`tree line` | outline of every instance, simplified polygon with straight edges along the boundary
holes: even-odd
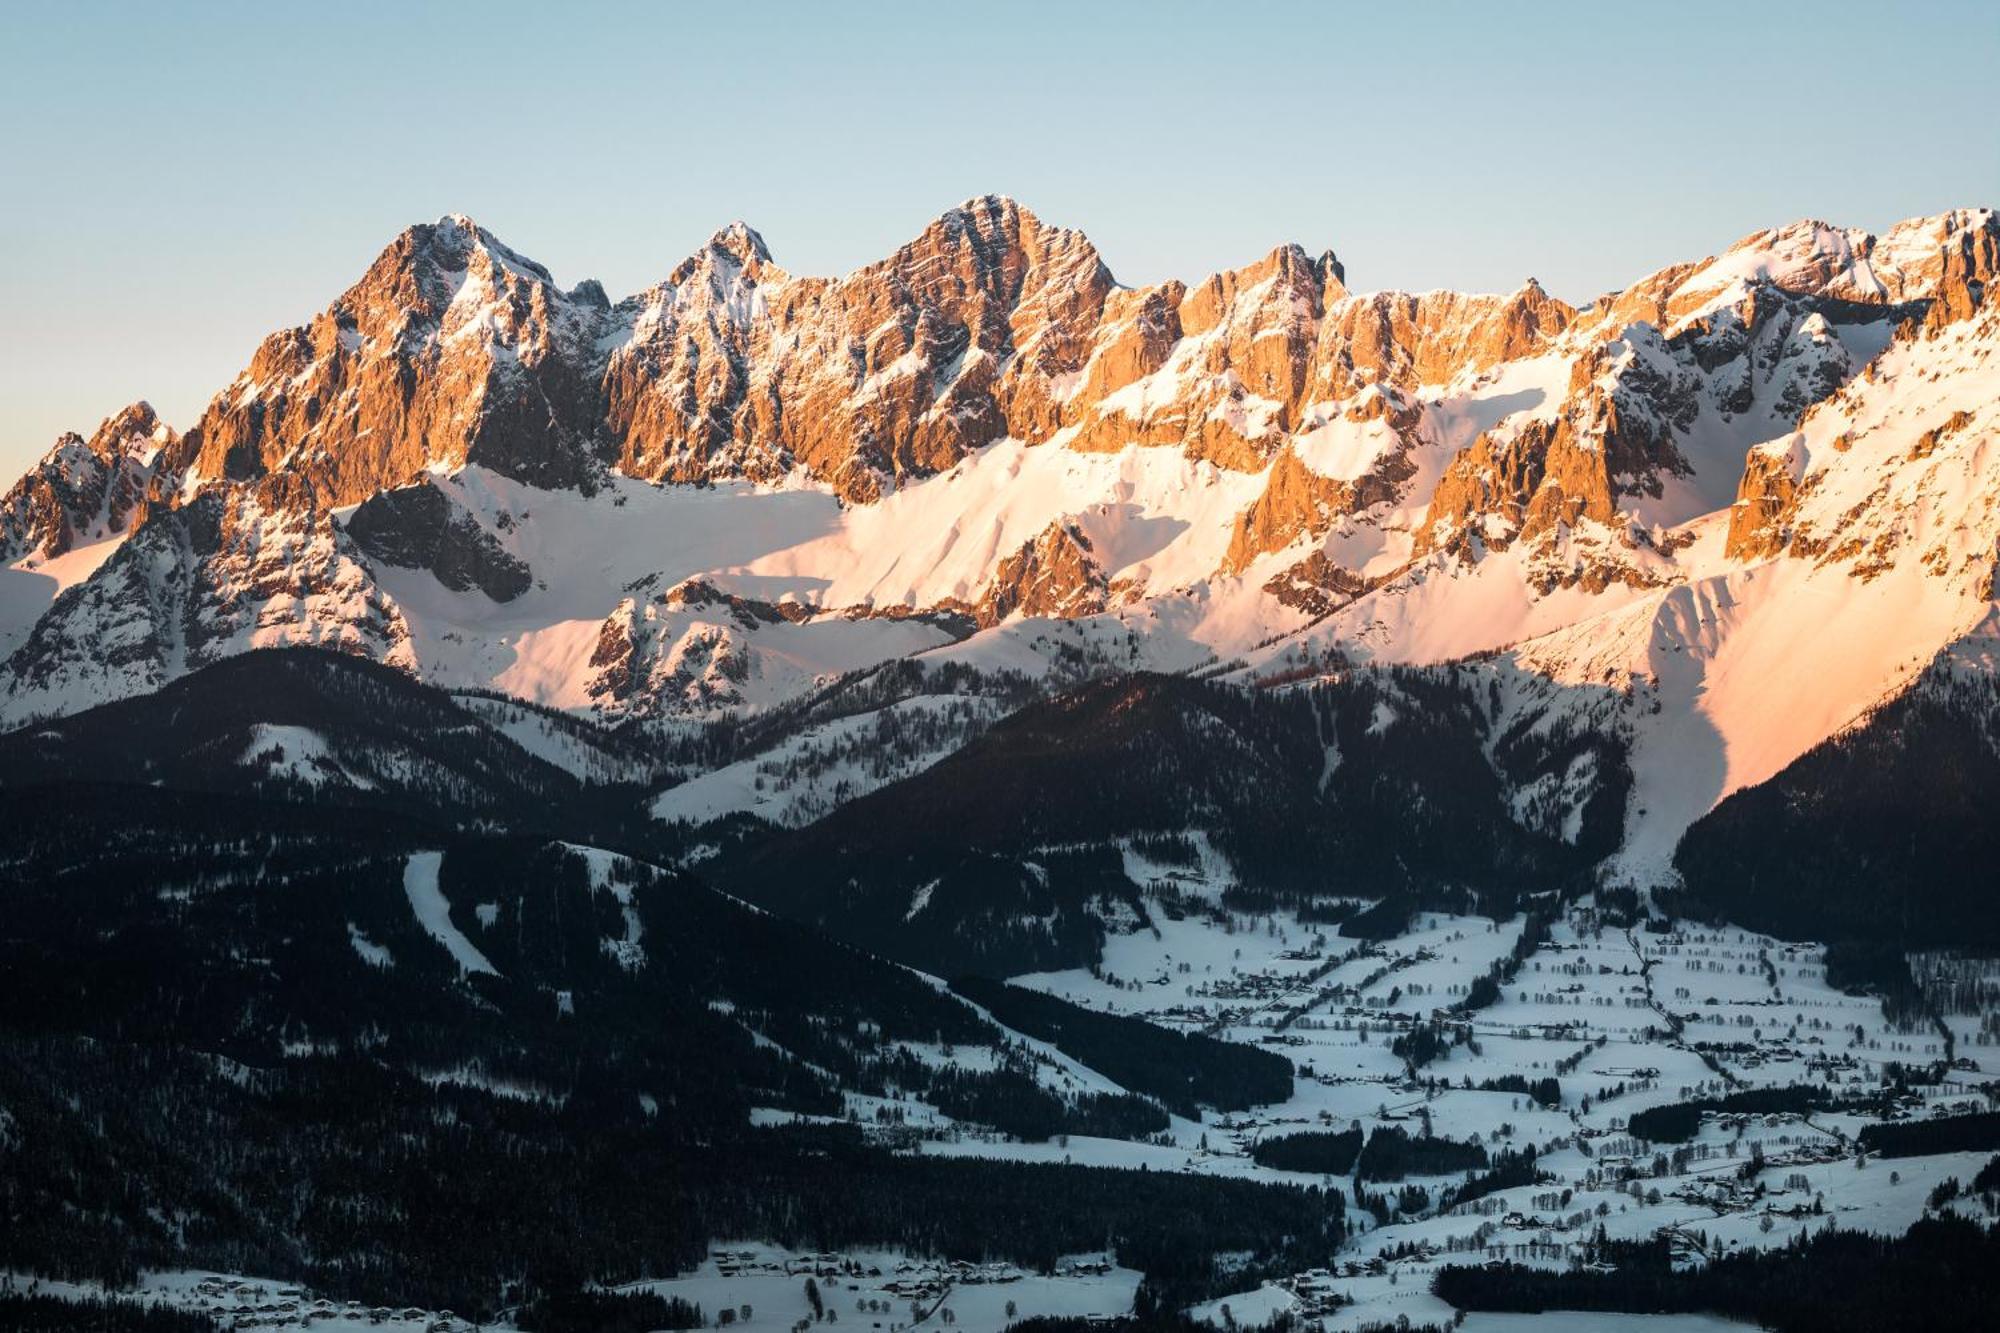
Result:
[[[1285,1101],[1293,1094],[1293,1069],[1287,1057],[1243,1044],[1165,1028],[1138,1018],[1091,1011],[1052,995],[976,976],[953,981],[953,990],[983,1007],[1007,1027],[1044,1041],[1127,1088],[1150,1095],[1177,1113],[1194,1119],[1202,1105],[1226,1111]]]
[[[1826,1229],[1769,1250],[1745,1249],[1725,1253],[1700,1266],[1677,1271],[1665,1236],[1634,1243],[1600,1241],[1595,1248],[1598,1267],[1560,1271],[1513,1264],[1441,1268],[1433,1282],[1434,1294],[1462,1310],[1526,1313],[1561,1310],[1648,1313],[1706,1313],[1741,1319],[1781,1333],[1880,1333],[1884,1330],[1986,1330],[2000,1294],[2000,1233],[1954,1215],[1921,1219],[1906,1235],[1891,1237]]]

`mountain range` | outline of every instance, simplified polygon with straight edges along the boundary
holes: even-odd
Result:
[[[195,422],[177,432],[140,402],[60,442],[0,500],[0,720],[19,730],[145,694],[254,648],[317,646],[384,664],[560,735],[618,735],[618,781],[648,786],[654,817],[689,829],[742,817],[781,831],[802,828],[888,784],[922,783],[1000,719],[1084,684],[1152,673],[1260,695],[1367,694],[1376,738],[1429,708],[1479,760],[1501,818],[1611,885],[1671,889],[1682,835],[1733,794],[1757,788],[1907,692],[1945,678],[1991,678],[2000,481],[1988,459],[2000,401],[2000,310],[1985,297],[2000,261],[2000,217],[1964,209],[1870,233],[1807,221],[1765,231],[1576,307],[1527,282],[1510,295],[1350,290],[1341,261],[1291,245],[1198,282],[1124,287],[1085,237],[992,195],[950,209],[892,256],[834,280],[788,274],[752,228],[732,223],[656,285],[615,303],[592,281],[569,288],[463,215],[407,229],[320,315],[270,336]],[[1330,793],[1347,752],[1329,727],[1271,781]],[[898,743],[862,756],[861,731],[893,729]]]

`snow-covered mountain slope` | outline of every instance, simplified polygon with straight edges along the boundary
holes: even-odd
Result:
[[[209,488],[181,507],[161,511],[127,539],[89,578],[65,590],[43,614],[8,661],[10,712],[14,719],[59,714],[158,688],[195,668],[253,648],[314,645],[354,652],[397,666],[413,668],[408,627],[343,528],[324,510],[297,503],[294,480],[281,474],[253,486]]]
[[[1903,337],[1846,389],[1811,413],[1798,431],[1760,448],[1774,471],[1751,467],[1729,531],[1732,556],[1618,610],[1528,642],[1510,655],[1518,666],[1557,682],[1581,686],[1640,683],[1631,715],[1636,786],[1619,873],[1646,883],[1659,880],[1683,830],[1729,793],[1762,783],[1803,753],[1905,689],[1940,653],[1990,618],[2000,540],[2000,480],[1992,454],[2000,416],[1999,308],[1986,306],[1971,317]],[[1763,504],[1761,487],[1783,492],[1775,503]]]
[[[56,560],[75,548],[124,533],[142,521],[151,496],[149,488],[160,453],[176,444],[175,434],[142,401],[105,420],[90,439],[71,433],[60,439],[50,452],[0,499],[0,558],[11,563],[26,557]]]
[[[884,785],[917,774],[957,750],[1002,715],[1003,703],[984,696],[922,695],[860,713],[799,727],[767,750],[699,774],[664,790],[650,806],[655,819],[698,827],[740,812],[784,827],[803,826]]]
[[[2000,936],[2000,899],[1992,892],[1998,835],[1985,796],[2000,778],[2000,679],[1991,660],[2000,639],[2000,617],[1991,616],[1937,656],[1906,690],[1787,765],[1768,781],[1730,795],[1691,827],[1675,854],[1687,891],[1730,918],[1792,935],[1812,931],[1826,936],[1958,947]]]
[[[2000,218],[1966,209],[1868,234],[1808,222],[1765,232],[1576,308],[1527,283],[1509,295],[1351,291],[1339,261],[1291,246],[1198,283],[1121,288],[1088,240],[990,196],[948,211],[892,257],[834,280],[789,275],[748,227],[730,226],[653,288],[615,304],[592,282],[570,288],[460,215],[404,232],[325,313],[272,339],[183,436],[130,408],[87,442],[69,436],[0,503],[0,720],[16,724],[147,691],[248,647],[312,643],[372,657],[437,684],[659,729],[774,715],[846,675],[901,660],[1058,687],[1125,671],[1201,672],[1268,687],[1354,666],[1484,660],[1498,733],[1608,728],[1630,752],[1635,784],[1614,875],[1646,884],[1668,878],[1679,833],[1730,792],[1762,781],[1893,693],[1986,611],[1993,594],[2000,486],[1991,475]],[[659,797],[667,819],[754,809],[793,823],[904,769],[810,781],[775,801],[756,792],[760,771],[840,770],[850,722],[765,755],[736,749],[705,787]]]
[[[142,401],[105,420],[88,440],[74,433],[66,435],[0,498],[0,652],[9,652],[60,591],[92,574],[131,530],[143,522],[156,496],[154,485],[160,456],[177,438]]]

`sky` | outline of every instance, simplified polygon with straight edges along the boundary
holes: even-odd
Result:
[[[884,256],[965,197],[1006,192],[1050,222],[1085,230],[1120,280],[1135,285],[1244,265],[1287,240],[1340,254],[1352,288],[1512,290],[1531,275],[1560,297],[1584,301],[1669,263],[1713,253],[1747,232],[1808,216],[1867,229],[1956,206],[2000,203],[2000,124],[1991,99],[2000,56],[2000,3],[1620,4],[1055,3],[505,3],[173,4],[0,0],[0,475],[16,476],[68,428],[83,431],[140,397],[184,429],[272,331],[304,322],[334,299],[405,225],[463,211],[568,284],[595,276],[616,298],[658,280],[724,222],[748,220],[793,273],[838,274]]]

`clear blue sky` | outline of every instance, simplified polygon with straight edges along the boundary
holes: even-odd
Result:
[[[2000,3],[1616,4],[999,3],[407,4],[136,4],[3,0],[0,30],[0,472],[11,478],[65,428],[88,429],[124,403],[145,396],[180,428],[243,366],[262,335],[322,309],[405,224],[464,210],[568,283],[595,276],[619,296],[660,277],[722,222],[746,218],[795,273],[838,273],[882,256],[954,202],[981,192],[1010,192],[1048,220],[1085,229],[1124,282],[1195,276],[1250,261],[1286,239],[1339,251],[1355,287],[1510,289],[1531,274],[1560,295],[1583,299],[1672,261],[1712,252],[1747,231],[1809,215],[1867,228],[1957,205],[2000,202]]]

